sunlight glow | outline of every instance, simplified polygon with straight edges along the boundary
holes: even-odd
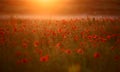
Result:
[[[25,5],[28,5],[25,7],[29,7],[29,12],[35,13],[46,14],[50,15],[53,14],[54,15],[59,13],[64,12],[64,11],[66,7],[70,7],[69,1],[70,2],[74,0],[30,0],[28,1],[27,1]]]
[[[45,7],[49,7],[48,8],[52,6],[56,6],[59,2],[61,0],[31,0],[32,2]]]

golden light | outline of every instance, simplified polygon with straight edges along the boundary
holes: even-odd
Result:
[[[50,7],[54,5],[54,6],[58,4],[59,3],[57,2],[61,0],[34,0],[33,1],[38,3],[43,6]]]
[[[30,1],[26,2],[26,5],[30,7],[31,12],[38,12],[42,14],[47,14],[56,13],[56,11],[58,11],[57,7],[58,9],[61,5],[60,4],[61,0],[28,0]]]
[[[44,10],[48,10],[46,11],[52,10],[56,8],[57,5],[58,7],[59,0],[40,0],[38,1],[41,6],[41,8]]]
[[[62,12],[64,12],[65,8],[67,7],[71,8],[69,2],[74,1],[72,0],[28,0],[26,3],[27,6],[25,7],[29,7],[29,12],[35,13],[46,14],[50,14],[48,15],[54,14],[58,14]]]
[[[48,8],[53,8],[54,6],[54,9],[56,5],[57,6],[59,4],[60,0],[31,0],[31,2],[45,9],[45,8],[50,9]]]
[[[38,0],[39,2],[46,3],[56,2],[58,0]]]

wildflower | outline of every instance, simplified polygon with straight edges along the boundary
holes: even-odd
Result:
[[[45,56],[40,57],[40,62],[48,62],[49,58],[49,55],[45,55]]]
[[[104,38],[101,38],[102,43],[103,42],[106,42],[108,40]]]
[[[92,38],[92,36],[89,35],[88,38],[90,41]]]
[[[28,46],[27,42],[23,42],[22,44],[23,48],[27,48]]]
[[[39,41],[34,41],[34,47],[38,47],[39,45]]]
[[[77,26],[72,26],[72,30],[77,30]]]
[[[4,31],[0,31],[0,36],[4,36],[5,34],[5,32]]]
[[[58,33],[62,33],[63,32],[62,29],[58,29]]]
[[[24,58],[20,60],[22,61],[20,62],[24,63],[28,63],[28,59],[26,58]]]
[[[78,41],[79,38],[78,35],[75,35],[74,38],[75,41]]]
[[[72,52],[70,49],[66,49],[64,52],[67,54],[71,54]]]
[[[13,32],[17,32],[17,28],[12,29],[15,31]]]
[[[64,40],[65,38],[66,40],[67,36],[65,34],[62,36]]]
[[[107,35],[107,39],[110,39],[112,37],[109,35]]]
[[[94,54],[94,58],[99,58],[100,57],[100,53],[96,52]]]
[[[96,39],[97,39],[97,35],[93,35],[93,38]]]
[[[77,49],[76,52],[79,54],[83,54],[85,52],[81,49]]]
[[[36,33],[36,30],[32,30],[32,33]]]
[[[56,48],[58,48],[62,45],[61,44],[60,42],[56,44]]]

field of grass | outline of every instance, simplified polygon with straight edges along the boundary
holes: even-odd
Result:
[[[61,20],[48,19],[44,20],[40,19],[13,19],[0,19],[0,72],[120,72],[120,23],[120,19],[118,18],[92,18],[86,17],[88,18],[84,18],[60,19]]]

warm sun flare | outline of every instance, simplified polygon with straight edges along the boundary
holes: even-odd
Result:
[[[60,0],[31,0],[32,2],[36,2],[37,4],[50,7],[50,6],[57,5],[58,4]]]
[[[25,5],[28,5],[25,7],[29,7],[29,12],[35,13],[46,14],[50,14],[48,15],[54,14],[52,15],[56,14],[64,12],[62,13],[64,13],[66,9],[66,7],[72,8],[69,6],[71,6],[71,2],[74,0],[30,0],[28,1],[27,1]]]
[[[41,2],[46,3],[55,2],[57,0],[38,0]]]
[[[61,11],[61,8],[64,4],[62,2],[63,2],[63,0],[31,0],[29,1],[30,3],[29,4],[31,7],[34,7],[34,10],[33,11],[37,11],[40,10],[41,13],[47,14],[47,13],[50,14],[50,13],[54,13],[54,14]],[[37,10],[35,10],[35,8],[37,8]],[[61,3],[62,3],[62,4]],[[59,8],[59,9],[58,9]]]

